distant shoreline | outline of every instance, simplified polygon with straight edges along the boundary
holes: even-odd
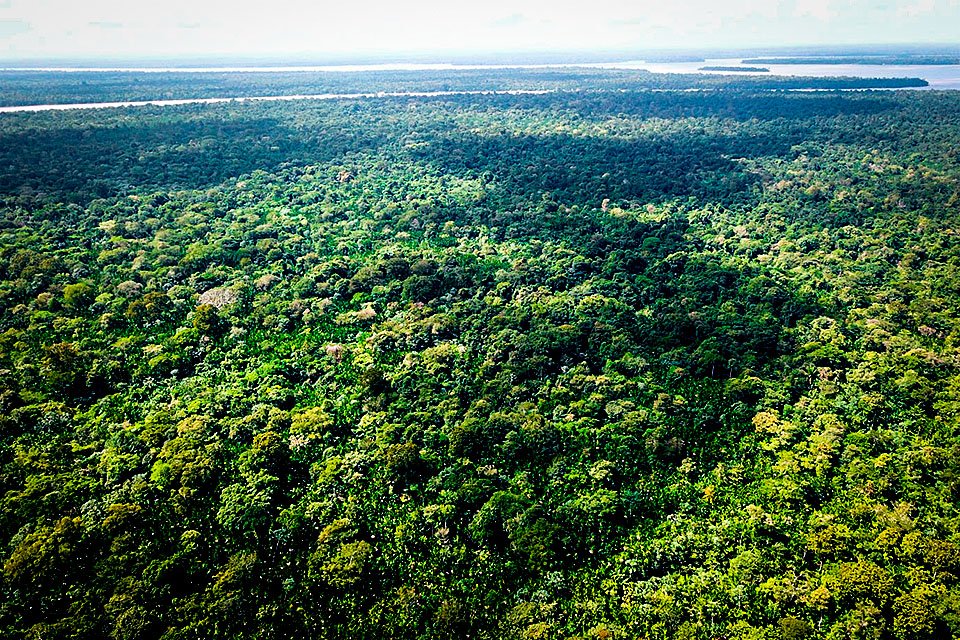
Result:
[[[742,60],[742,64],[767,65],[858,65],[901,66],[949,66],[960,65],[960,57],[956,56],[798,56],[794,57],[769,57],[749,58]]]
[[[770,68],[751,66],[704,66],[697,69],[700,71],[723,72],[752,73],[770,73]]]

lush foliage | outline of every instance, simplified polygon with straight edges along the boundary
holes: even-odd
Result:
[[[940,638],[960,635],[960,318],[960,95],[947,93],[786,94],[709,92],[582,93],[230,105],[6,115],[0,121],[0,545],[0,631],[10,638],[470,637],[591,638]]]

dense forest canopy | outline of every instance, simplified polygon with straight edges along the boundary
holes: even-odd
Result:
[[[12,638],[470,637],[475,638],[945,638],[960,635],[960,233],[960,92],[774,93],[744,85],[697,91],[613,91],[602,73],[589,89],[546,94],[196,105],[1,115],[0,125],[0,635]]]

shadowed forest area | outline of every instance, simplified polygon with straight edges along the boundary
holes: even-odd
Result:
[[[548,77],[554,93],[219,104],[0,114],[0,633],[10,638],[722,638],[735,639],[867,638],[911,640],[960,636],[960,152],[960,92],[773,92],[759,79],[704,77],[697,91],[650,91],[681,80],[646,74],[647,85],[621,92],[624,76],[597,72]],[[51,101],[65,89],[32,76],[5,100]],[[484,72],[482,86],[539,87],[545,76]],[[477,76],[458,73],[455,86],[476,86]]]

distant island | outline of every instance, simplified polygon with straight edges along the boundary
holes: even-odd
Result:
[[[960,57],[954,56],[928,55],[924,56],[902,55],[893,55],[889,56],[830,56],[818,57],[808,56],[786,57],[755,58],[742,60],[742,64],[758,64],[775,65],[798,64],[831,64],[838,65],[847,64],[870,65],[920,65],[924,66],[937,65],[960,65]]]
[[[748,66],[704,66],[697,69],[700,71],[735,72],[750,73],[770,73],[769,69],[764,67]]]

